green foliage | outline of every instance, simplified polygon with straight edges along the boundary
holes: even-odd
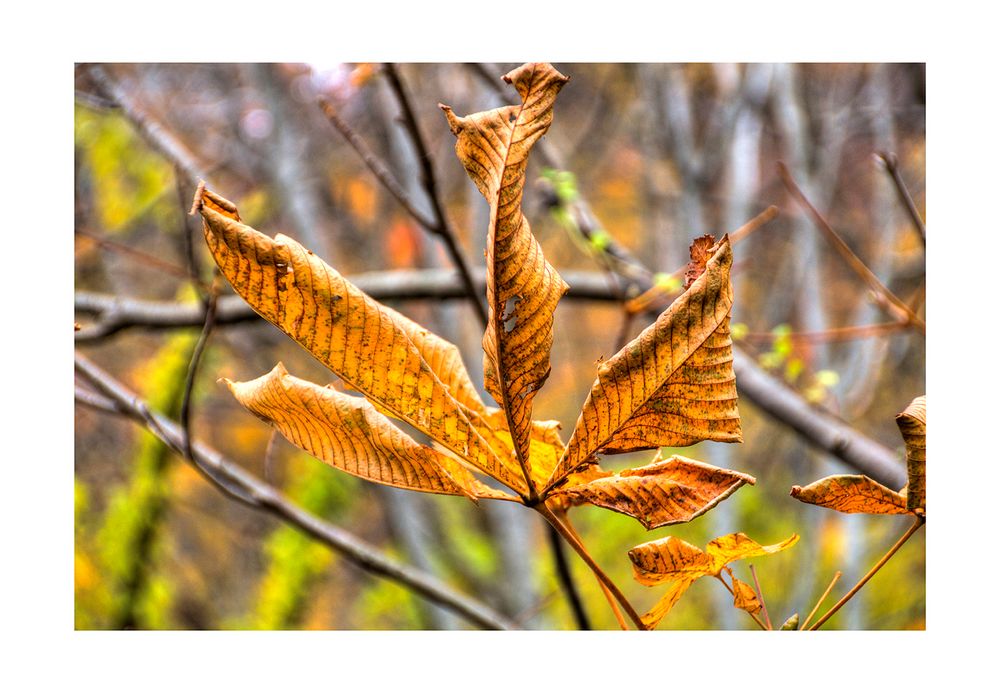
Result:
[[[254,611],[247,626],[254,629],[292,629],[300,626],[313,587],[334,558],[330,549],[291,526],[282,525],[266,539],[263,550],[269,562],[259,585]],[[304,455],[296,455],[291,482],[286,491],[291,498],[308,511],[322,517],[336,516],[347,506],[359,482],[356,478],[342,474],[335,474]]]
[[[566,205],[576,200],[579,194],[575,175],[571,172],[558,170],[550,168],[544,168],[542,174],[542,178],[550,182],[557,197],[561,205]]]
[[[399,630],[419,628],[422,621],[420,606],[412,591],[394,582],[383,579],[378,579],[371,582],[367,588],[363,590],[354,610],[355,617],[366,629]]]
[[[160,528],[169,500],[168,466],[173,453],[149,432],[142,432],[137,443],[127,483],[114,491],[95,538],[98,554],[91,559],[100,577],[100,586],[107,593],[98,600],[108,604],[104,613],[110,627],[170,628],[169,610],[173,599],[170,581],[164,576],[156,577],[152,572],[159,541]],[[195,340],[194,335],[181,333],[169,339],[154,358],[141,379],[146,385],[147,399],[152,409],[176,416],[181,402],[190,352]],[[84,491],[77,491],[78,508],[86,507]]]
[[[140,216],[151,212],[159,219],[177,218],[176,199],[163,194],[165,190],[172,190],[173,172],[165,160],[147,148],[133,126],[119,114],[98,113],[84,107],[76,106],[74,137],[78,161],[89,173],[97,216],[104,229],[111,232],[123,230]]]
[[[666,292],[671,293],[678,291],[682,288],[683,284],[682,280],[677,275],[661,272],[655,274],[653,280],[655,285]]]

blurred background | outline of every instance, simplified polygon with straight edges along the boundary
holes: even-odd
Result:
[[[731,232],[773,204],[779,216],[735,245],[733,335],[747,355],[818,410],[829,413],[904,457],[894,417],[926,389],[924,334],[896,323],[782,184],[778,161],[829,223],[887,287],[922,317],[925,257],[921,236],[880,153],[885,153],[923,216],[925,149],[924,65],[914,64],[554,64],[571,79],[557,98],[552,128],[531,156],[523,209],[552,266],[592,281],[592,296],[564,297],[556,313],[551,375],[534,404],[534,418],[560,420],[567,439],[595,376],[597,360],[611,356],[651,318],[623,310],[638,289],[613,273],[608,248],[624,248],[654,274],[668,297],[694,236]],[[400,270],[452,270],[442,241],[422,228],[372,172],[344,134],[362,141],[424,216],[436,214],[423,184],[421,156],[406,126],[405,110],[384,66],[375,64],[77,65],[75,127],[75,276],[78,350],[142,397],[152,409],[178,419],[191,355],[203,323],[135,325],[121,319],[123,302],[198,309],[213,267],[196,221],[187,216],[198,176],[239,207],[243,220],[264,233],[291,235],[345,275],[404,284]],[[224,496],[188,464],[133,422],[78,403],[75,424],[75,620],[77,629],[461,629],[475,626],[394,582],[371,575],[293,527]],[[577,627],[559,583],[542,518],[512,504],[425,495],[380,487],[327,467],[290,445],[239,406],[217,379],[252,380],[282,360],[294,375],[325,384],[333,376],[292,341],[261,319],[218,324],[209,335],[191,394],[192,435],[281,490],[301,506],[533,630]],[[788,489],[831,474],[856,472],[741,397],[744,445],[705,443],[673,452],[751,474],[758,479],[694,522],[647,532],[634,519],[598,508],[575,508],[570,517],[596,558],[642,612],[664,591],[633,582],[627,549],[670,534],[700,546],[717,536],[741,530],[764,545],[801,534],[795,548],[754,562],[772,622],[808,613],[837,570],[845,573],[826,605],[858,580],[910,524],[908,517],[843,515],[794,501]],[[462,115],[519,101],[499,77],[517,64],[402,64],[394,68],[425,142],[441,201],[467,258],[481,266],[490,210],[460,165],[439,101]],[[924,533],[920,531],[826,627],[846,629],[923,629],[925,607]],[[474,382],[482,384],[481,323],[466,299],[402,296],[384,301],[459,346]],[[716,580],[694,584],[660,626],[664,629],[756,629]],[[572,553],[568,561],[593,628],[618,627],[596,582]],[[653,453],[604,457],[602,465],[614,469],[648,463]],[[317,104],[321,97],[337,111],[338,129]],[[754,582],[744,562],[732,565],[739,579]]]

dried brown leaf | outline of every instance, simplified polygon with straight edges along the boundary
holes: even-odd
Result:
[[[653,462],[645,466],[627,470],[588,482],[565,486],[549,496],[554,499],[564,500],[573,505],[588,503],[613,510],[636,518],[648,530],[667,525],[687,522],[705,513],[745,484],[755,484],[754,477],[675,455],[663,461],[658,450]]]
[[[642,619],[648,628],[655,628],[689,586],[701,577],[719,575],[729,562],[750,557],[772,554],[790,547],[798,541],[798,535],[794,534],[784,541],[777,544],[765,546],[759,544],[741,532],[717,538],[709,543],[704,551],[676,537],[667,537],[638,545],[629,551],[629,557],[632,562],[635,579],[643,585],[651,586],[666,583],[673,583],[667,592]]]
[[[279,363],[270,373],[248,382],[225,381],[237,400],[252,413],[278,429],[290,442],[333,467],[374,482],[395,487],[440,494],[464,495],[470,498],[503,498],[515,500],[513,496],[488,488],[455,460],[413,440],[363,398],[350,395],[294,377]]]
[[[686,446],[703,440],[742,442],[728,318],[734,300],[729,275],[733,254],[727,237],[722,238],[703,275],[631,343],[598,367],[598,375],[585,403],[563,457],[546,486],[551,487],[597,452],[616,453],[671,446]]]
[[[704,273],[708,261],[711,257],[714,251],[715,239],[710,233],[702,236],[695,238],[689,249],[691,259],[685,268],[685,277],[684,290],[689,289],[696,279]]]
[[[705,550],[712,558],[714,575],[718,575],[726,565],[732,561],[773,554],[784,550],[794,545],[800,537],[796,534],[792,534],[788,539],[773,545],[761,545],[743,533],[733,533],[715,539],[708,543]]]
[[[547,64],[527,63],[502,78],[516,88],[523,103],[459,117],[446,106],[441,106],[456,137],[456,153],[473,181],[490,205],[490,221],[486,246],[488,325],[483,339],[485,386],[505,413],[525,476],[531,476],[530,444],[532,400],[550,373],[553,315],[557,302],[569,287],[546,260],[521,210],[528,155],[533,144],[546,132],[552,120],[552,109],[557,93],[569,79]]]
[[[753,587],[737,578],[733,577],[734,607],[747,611],[748,613],[755,614],[762,610],[762,606]]]
[[[650,611],[642,616],[642,621],[645,627],[650,630],[655,629],[680,598],[697,579],[697,577],[685,576],[672,583],[665,593],[657,602]]]
[[[417,428],[465,461],[519,492],[527,490],[516,463],[488,428],[470,421],[469,411],[485,410],[469,379],[455,347],[363,293],[340,274],[294,240],[279,234],[273,239],[240,222],[235,205],[208,190],[195,202],[203,217],[206,242],[218,266],[235,290],[254,310],[285,332],[379,409]]]
[[[793,486],[790,495],[803,502],[813,504],[847,513],[890,514],[906,514],[908,510],[906,497],[863,475],[834,475],[816,481],[804,487]]]
[[[914,399],[908,407],[895,418],[905,443],[908,475],[908,483],[906,489],[907,508],[913,513],[924,515],[926,507],[926,483],[925,479],[926,465],[926,396],[921,396]]]
[[[712,558],[698,547],[676,537],[669,536],[664,538],[644,543],[632,548],[628,553],[633,565],[634,578],[642,585],[652,586],[679,579],[685,576],[701,577],[712,572]]]

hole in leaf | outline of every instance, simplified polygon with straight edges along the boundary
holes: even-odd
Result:
[[[502,318],[504,322],[504,329],[505,333],[509,333],[513,331],[517,323],[516,309],[517,303],[521,300],[521,296],[511,296],[505,303]]]

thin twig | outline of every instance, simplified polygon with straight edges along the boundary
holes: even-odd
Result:
[[[280,518],[333,549],[363,569],[396,582],[417,594],[458,614],[480,627],[491,629],[516,629],[517,625],[488,606],[457,592],[434,576],[388,557],[378,549],[350,533],[311,514],[292,502],[277,489],[267,484],[204,444],[196,442],[191,446],[196,458],[188,460],[202,472],[208,470],[212,477],[223,482],[221,489],[238,500]],[[106,397],[114,402],[117,409],[101,409],[110,413],[121,414],[148,427],[150,431],[175,451],[184,456],[183,432],[179,424],[161,415],[150,413],[141,399],[108,374],[81,355],[76,354],[76,369]]]
[[[381,183],[413,219],[425,229],[430,231],[437,228],[433,220],[429,218],[415,207],[409,196],[386,166],[381,160],[340,116],[334,106],[327,100],[321,98],[318,103],[329,121],[349,143],[365,164]]]
[[[729,233],[730,242],[734,245],[744,240],[756,231],[777,217],[780,211],[777,206],[771,205],[762,212],[735,230]]]
[[[749,568],[753,577],[757,596],[761,604],[762,609],[767,627],[768,630],[773,630],[773,626],[768,613],[762,590],[760,586],[757,574],[754,566],[750,563]]]
[[[639,630],[648,630],[643,622],[641,617],[614,582],[600,567],[586,549],[555,515],[543,503],[532,506],[554,527],[587,564],[598,579],[607,586]]]
[[[860,590],[888,561],[926,521],[924,517],[917,516],[914,522],[904,534],[858,583],[808,630],[816,630],[830,618]]]
[[[202,170],[186,147],[136,103],[132,98],[101,66],[91,65],[88,69],[89,73],[106,95],[136,127],[145,140],[179,170],[190,185],[196,186],[200,180],[209,180],[209,176]]]
[[[925,334],[926,328],[924,321],[912,311],[908,305],[892,293],[851,249],[847,244],[810,202],[792,178],[788,169],[783,163],[778,162],[779,175],[787,189],[812,218],[815,224],[838,251],[851,268],[869,287],[880,300],[880,305],[895,318],[899,321],[914,327]]]
[[[205,313],[205,322],[201,333],[192,353],[186,378],[180,413],[181,426],[185,436],[185,457],[192,460],[195,456],[192,448],[191,425],[191,408],[193,388],[201,358],[215,323],[216,309],[218,298],[218,294],[214,286],[209,293]]]
[[[809,342],[823,342],[846,341],[864,337],[879,336],[889,333],[904,330],[906,326],[897,322],[867,325],[838,327],[816,332],[790,332],[786,337],[792,341]],[[773,342],[776,334],[769,332],[748,332],[741,339],[748,342],[767,343]]]
[[[272,428],[264,453],[263,468],[264,481],[269,484],[273,484],[272,468],[273,462],[273,451],[278,434],[278,428]]]
[[[899,169],[897,156],[891,152],[879,151],[877,156],[893,180],[894,186],[901,202],[905,208],[925,248],[926,246],[926,231],[925,224],[903,180]]]
[[[165,261],[157,257],[113,240],[83,228],[76,228],[75,233],[81,236],[91,239],[101,247],[108,250],[135,258],[139,263],[179,278],[190,279],[191,277],[188,271],[179,266]],[[203,290],[207,287],[195,279],[196,284]]]
[[[416,149],[421,169],[421,183],[431,203],[436,221],[435,228],[427,230],[441,238],[453,263],[458,270],[483,327],[487,327],[488,319],[487,311],[476,289],[472,274],[471,265],[459,245],[456,232],[449,220],[441,200],[433,165],[426,142],[422,135],[405,87],[399,74],[391,63],[385,63],[385,73],[402,110],[404,124]]]
[[[835,585],[842,575],[842,571],[836,571],[835,575],[806,618],[799,627],[799,630],[804,630],[823,602],[832,590]]]

